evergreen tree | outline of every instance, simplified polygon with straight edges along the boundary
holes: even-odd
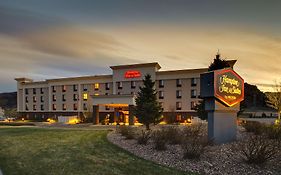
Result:
[[[147,74],[143,80],[143,87],[140,87],[140,90],[136,99],[136,103],[135,114],[138,118],[139,122],[144,124],[145,125],[147,130],[149,130],[149,125],[153,123],[156,124],[158,123],[161,116],[162,110],[162,108],[160,104],[157,100],[157,94],[155,88],[155,82],[152,81],[151,76],[152,75]]]
[[[208,69],[208,71],[211,71],[225,68],[230,67],[230,66],[226,60],[220,58],[220,54],[218,53],[215,58],[213,62],[213,64],[212,62]]]

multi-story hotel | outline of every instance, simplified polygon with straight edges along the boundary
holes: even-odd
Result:
[[[155,84],[158,100],[162,104],[164,120],[175,121],[183,121],[192,116],[196,115],[194,108],[198,102],[200,93],[200,74],[207,71],[207,68],[199,69],[186,69],[180,70],[160,71],[161,66],[157,63],[147,63],[143,64],[139,64],[111,66],[112,71],[112,75],[100,75],[77,77],[54,79],[48,79],[45,81],[39,81],[35,82],[27,78],[16,78],[17,84],[17,109],[21,117],[29,119],[40,119],[45,120],[48,118],[52,118],[56,119],[60,116],[76,116],[83,117],[86,112],[90,113],[96,124],[102,122],[107,118],[112,122],[124,122],[132,124],[138,119],[133,116],[132,110],[135,104],[135,98],[140,86],[142,86],[142,80],[146,74],[150,74]]]

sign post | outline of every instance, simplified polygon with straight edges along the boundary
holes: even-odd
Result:
[[[244,98],[244,81],[234,70],[230,68],[218,70],[206,73],[200,75],[201,86],[201,96],[205,101],[205,109],[208,113],[208,138],[216,143],[225,143],[230,142],[236,139],[237,121],[237,114],[240,109],[240,103]]]

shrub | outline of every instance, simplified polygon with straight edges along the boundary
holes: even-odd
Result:
[[[246,121],[242,126],[244,127],[247,132],[252,132],[257,135],[259,135],[263,133],[265,126],[265,125],[259,122],[255,121]]]
[[[179,127],[175,126],[167,126],[161,130],[163,131],[161,132],[164,132],[166,137],[167,142],[170,144],[180,144],[182,139],[181,135],[181,131]]]
[[[129,126],[124,125],[120,125],[117,130],[119,133],[127,139],[134,139],[135,137],[135,135],[134,128],[133,128]]]
[[[151,131],[149,130],[141,130],[141,133],[136,137],[138,138],[136,138],[138,143],[141,144],[146,145],[147,144],[149,139],[150,139],[151,133]]]
[[[281,139],[281,127],[278,125],[271,125],[266,127],[265,128],[265,133],[269,139]]]
[[[163,129],[159,129],[161,130],[155,130],[153,133],[153,139],[154,147],[155,149],[160,151],[162,150],[166,150],[167,137],[166,136],[165,132],[163,132]]]
[[[260,164],[266,163],[269,160],[275,157],[279,153],[279,149],[280,143],[278,140],[268,139],[266,135],[262,134],[264,135],[253,135],[248,138],[248,139],[243,141],[239,143],[238,144],[236,149],[240,155],[247,163]]]
[[[208,140],[207,135],[203,133],[203,125],[201,124],[197,124],[199,125],[195,125],[189,126],[183,129],[182,135],[183,139],[181,146],[183,151],[183,156],[184,158],[193,159],[199,159],[202,153],[203,154],[204,152],[206,147],[209,143]]]

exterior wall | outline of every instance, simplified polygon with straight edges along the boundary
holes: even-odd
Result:
[[[131,65],[125,68],[117,66],[113,68],[113,75],[90,76],[69,78],[55,79],[48,80],[41,82],[32,82],[32,80],[22,78],[16,79],[18,83],[18,111],[23,116],[27,116],[35,118],[39,116],[42,118],[49,117],[55,117],[61,115],[73,116],[74,115],[82,115],[83,112],[92,111],[93,98],[90,96],[99,95],[107,95],[118,94],[122,95],[135,94],[139,91],[139,87],[143,85],[142,80],[146,74],[150,74],[153,81],[157,81],[155,85],[157,92],[162,91],[164,92],[164,99],[159,99],[163,104],[164,115],[168,115],[171,116],[175,114],[180,114],[183,116],[195,116],[195,111],[191,107],[191,102],[197,103],[200,99],[198,98],[200,94],[200,74],[206,71],[207,69],[184,70],[172,71],[158,71],[159,67],[152,65],[146,66]],[[124,76],[125,72],[131,70],[141,71],[141,77],[131,78],[127,78]],[[111,113],[115,110],[111,107],[108,111],[105,106],[100,106],[99,111],[104,114]],[[196,98],[191,98],[191,90],[197,90]],[[181,110],[176,110],[176,102],[181,102],[182,106]],[[192,78],[195,78],[197,83],[195,87],[191,85]],[[159,85],[159,80],[164,80],[164,87],[160,88]],[[181,91],[181,98],[177,98],[176,93],[177,89]],[[182,84],[181,87],[177,87],[177,79],[180,79]],[[117,82],[122,82],[122,89],[118,89]],[[74,94],[77,94],[79,100],[75,101],[73,98]],[[135,83],[135,88],[130,87],[133,80]],[[95,84],[99,83],[99,88],[95,90]],[[77,110],[74,110],[73,105],[77,103]],[[83,98],[86,93],[88,97],[85,101]],[[74,91],[74,85],[77,85],[77,91]],[[66,110],[63,110],[63,104],[66,104]],[[66,92],[63,91],[63,86],[66,86]],[[65,94],[65,102],[61,97]],[[33,89],[36,89],[36,94],[33,94]],[[109,89],[106,89],[107,82],[109,85]],[[53,110],[54,103],[56,106],[56,110]],[[41,102],[41,95],[44,100],[45,101]],[[54,102],[53,95],[57,98]],[[35,103],[32,98],[37,98]],[[53,93],[53,87],[57,90]],[[36,110],[32,108],[36,104]],[[28,94],[24,93],[27,88]],[[29,110],[25,110],[27,105]],[[43,105],[43,110],[41,110],[41,105]],[[88,107],[84,110],[84,105]],[[40,92],[42,87],[43,93]],[[26,102],[26,97],[29,101]]]

